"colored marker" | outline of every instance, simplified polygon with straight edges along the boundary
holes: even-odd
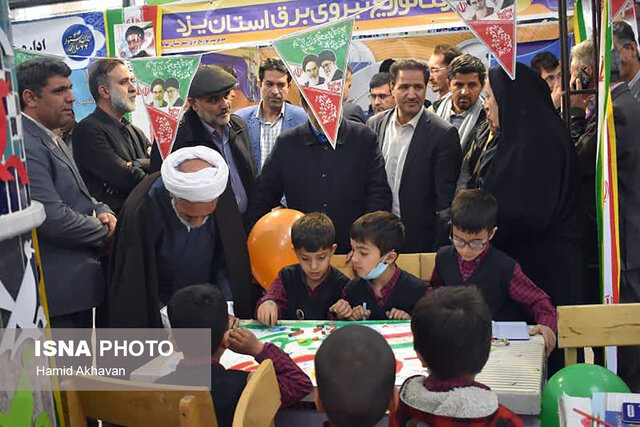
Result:
[[[303,333],[303,330],[301,329],[299,329],[293,332],[288,335],[289,337],[293,337],[299,335]]]
[[[313,329],[314,334],[315,333],[321,331],[323,328],[323,326],[321,325],[319,325],[317,326]]]
[[[366,314],[367,308],[367,303],[365,302],[364,301],[362,305],[363,307],[363,320],[367,320]]]

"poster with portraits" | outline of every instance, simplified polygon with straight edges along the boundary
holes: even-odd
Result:
[[[151,124],[154,137],[160,153],[163,160],[170,153],[177,131],[178,125],[184,112],[184,100],[186,99],[191,82],[200,63],[201,55],[193,56],[179,56],[131,59],[130,61],[136,80],[138,91],[144,102]]]
[[[352,18],[330,24],[299,32],[274,40],[273,46],[289,70],[299,88],[302,95],[311,109],[322,131],[334,149],[336,144],[339,125],[342,117],[342,98],[347,72],[347,62],[354,19]]]
[[[469,28],[488,48],[505,71],[511,78],[515,80],[517,3],[512,0],[447,0],[452,9],[461,17]]]
[[[152,57],[156,56],[154,27],[152,22],[137,22],[133,23],[117,24],[113,26],[114,30],[114,41],[116,48],[116,53],[118,57],[123,59],[136,58]]]

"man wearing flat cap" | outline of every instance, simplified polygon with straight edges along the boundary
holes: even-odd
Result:
[[[160,310],[177,290],[189,285],[209,283],[222,287],[218,281],[219,270],[224,267],[232,285],[230,290],[237,316],[250,317],[255,301],[250,298],[251,275],[244,234],[239,237],[233,234],[234,229],[244,232],[238,215],[235,223],[228,218],[229,202],[234,200],[224,195],[229,193],[230,170],[223,158],[216,150],[203,146],[180,148],[170,154],[162,164],[161,172],[150,176],[134,189],[122,209],[118,228],[114,235],[112,254],[110,260],[106,301],[98,317],[101,327],[162,327]]]
[[[244,220],[248,204],[248,196],[251,192],[256,176],[256,168],[248,131],[245,122],[231,112],[230,92],[235,88],[237,81],[235,77],[216,65],[200,66],[193,79],[188,94],[188,103],[190,107],[185,113],[179,125],[172,151],[174,152],[182,148],[202,145],[216,151],[223,157],[229,168],[228,184],[220,198],[216,214],[217,227],[221,234],[226,234],[230,240],[234,240],[234,248],[243,254],[241,259],[232,259],[234,265],[221,266],[218,271],[219,275],[216,280],[229,299],[236,297],[229,293],[229,282],[234,280],[228,273],[238,265],[246,263],[248,271],[247,282],[251,280],[246,242],[247,238],[245,226],[249,222]],[[156,143],[154,145],[151,158],[152,169],[159,170],[161,162]],[[251,310],[242,313],[242,303],[239,307],[236,301],[236,312],[241,315],[251,316]],[[230,259],[225,255],[224,260]]]

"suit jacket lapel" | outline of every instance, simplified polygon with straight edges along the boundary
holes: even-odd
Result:
[[[52,155],[57,158],[69,168],[74,176],[81,191],[90,198],[91,198],[90,194],[83,181],[76,166],[72,156],[66,149],[64,142],[60,140],[58,143],[52,139],[50,135],[40,128],[28,118],[23,118],[23,126],[26,124],[27,131],[31,133],[34,137],[39,138],[41,142]]]
[[[394,113],[395,109],[392,109],[388,111],[390,112],[385,113],[383,117],[381,118],[380,123],[381,121],[380,128],[375,132],[379,135],[378,139],[378,142],[380,150],[382,150],[384,142],[387,127],[391,118],[392,114]]]

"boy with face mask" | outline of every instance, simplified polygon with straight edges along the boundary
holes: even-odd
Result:
[[[361,320],[365,319],[378,320],[392,319],[397,320],[408,320],[415,304],[426,292],[426,283],[396,266],[397,255],[404,239],[404,227],[400,219],[394,214],[382,210],[363,215],[354,222],[350,231],[350,240],[353,253],[352,262],[356,277],[346,285],[341,299],[329,310],[336,312],[337,317],[352,320]],[[342,316],[344,303],[351,308],[349,316]]]

